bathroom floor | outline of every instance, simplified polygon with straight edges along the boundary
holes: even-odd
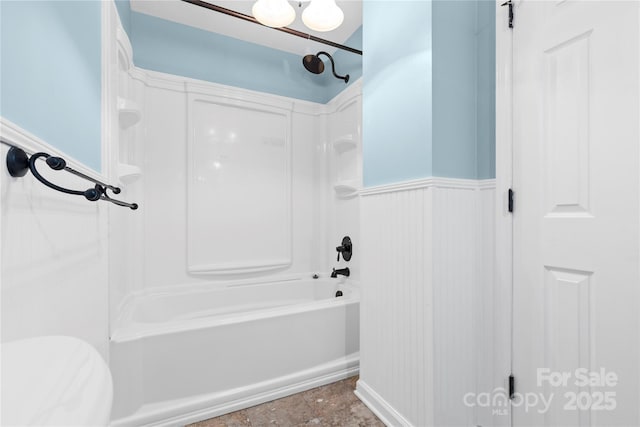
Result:
[[[315,425],[322,426],[363,426],[384,427],[384,425],[353,393],[358,377],[355,376],[344,380],[256,406],[211,419],[192,424],[187,427],[221,427],[268,426],[272,425],[287,426]]]

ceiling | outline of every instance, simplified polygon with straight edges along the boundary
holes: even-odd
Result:
[[[138,12],[242,40],[299,55],[304,55],[322,50],[333,53],[336,48],[290,35],[264,26],[251,23],[178,0],[131,0],[131,10]],[[289,1],[296,10],[296,20],[288,27],[325,39],[342,44],[362,25],[362,0],[336,0],[337,5],[343,10],[345,17],[343,24],[337,29],[327,32],[318,32],[310,30],[302,23],[301,15],[308,2],[303,1],[300,8],[298,1]],[[229,0],[223,1],[209,0],[207,2],[250,15],[254,0]]]

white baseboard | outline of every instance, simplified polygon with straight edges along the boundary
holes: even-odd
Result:
[[[331,365],[323,365],[314,369],[300,372],[273,380],[266,383],[261,383],[237,390],[205,396],[200,395],[159,404],[144,406],[135,414],[111,421],[111,427],[137,426],[160,427],[168,427],[181,426],[219,416],[281,398],[348,378],[359,373],[359,356],[355,355]]]
[[[387,402],[363,381],[359,380],[357,383],[357,387],[355,393],[358,398],[387,426],[392,427],[404,426],[408,427],[412,427],[412,424],[399,413]]]

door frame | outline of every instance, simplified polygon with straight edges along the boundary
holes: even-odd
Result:
[[[508,211],[508,192],[513,184],[513,29],[508,26],[508,7],[502,7],[503,0],[496,0],[496,163],[495,236],[495,257],[493,293],[494,306],[493,323],[493,346],[494,350],[493,373],[494,386],[508,390],[508,378],[512,371],[513,284],[513,214]],[[493,414],[493,426],[512,426],[510,407],[508,415]],[[514,25],[517,25],[517,15],[514,19]]]

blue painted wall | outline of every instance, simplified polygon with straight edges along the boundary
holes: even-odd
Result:
[[[356,81],[362,76],[363,71],[363,56],[342,50],[337,50],[333,55],[336,65],[336,72],[340,75],[344,75],[349,74],[350,77],[349,84]],[[325,56],[320,56],[325,62],[325,72],[317,77],[323,77],[323,83],[326,93],[324,103],[332,99],[348,87],[344,82],[333,77],[330,71],[330,63]],[[345,45],[359,50],[363,50],[363,31],[361,26],[346,40]]]
[[[131,30],[131,9],[129,0],[114,0],[119,17],[123,27],[126,32],[130,38]]]
[[[101,6],[99,1],[15,1],[1,0],[0,5],[0,115],[6,118],[96,170],[100,171],[101,161]]]
[[[495,40],[496,36],[495,3],[490,0],[483,0],[478,2],[477,47],[478,56],[477,91],[477,179],[484,179],[495,178],[495,125],[496,121],[495,112],[496,70]]]
[[[476,79],[477,73],[476,34],[476,1],[456,0],[458,1],[433,1],[433,8],[433,144],[433,175],[441,177],[477,178],[476,141]]]
[[[132,11],[127,11],[122,4],[119,9],[120,17],[129,15],[129,34],[134,54],[134,63],[141,68],[284,96],[316,102],[326,103],[348,86],[334,78],[327,71],[321,75],[312,74],[303,69],[301,56],[247,42]],[[361,76],[361,56],[346,52],[337,52],[335,57],[337,64],[337,72],[343,74],[350,73],[352,82]],[[346,43],[355,48],[362,48],[362,30],[357,30]]]
[[[432,176],[475,179],[495,178],[495,3],[490,0],[384,1],[364,0],[363,126],[364,184],[370,186]],[[411,46],[426,39],[430,40],[428,60],[409,61]]]
[[[431,77],[431,1],[364,1],[363,6],[363,48],[364,52],[363,71],[363,168],[365,186],[370,186],[430,176],[432,171],[431,120],[432,116]]]
[[[303,68],[300,56],[246,42],[233,38],[131,11],[131,39],[134,55],[134,62],[138,67],[217,83],[296,98],[314,101],[324,99],[324,88],[313,75]]]

